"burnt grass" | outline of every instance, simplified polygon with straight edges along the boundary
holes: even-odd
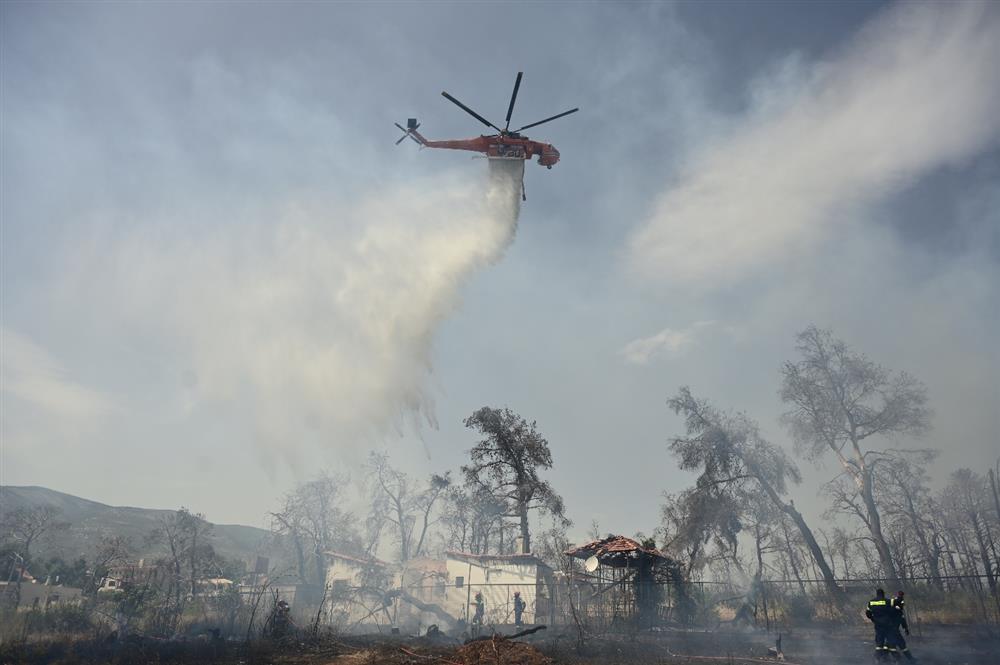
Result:
[[[242,642],[217,640],[161,640],[134,638],[123,642],[86,638],[0,644],[0,665],[166,664],[269,665],[601,665],[649,663],[668,665],[720,664],[743,665],[777,662],[767,654],[777,635],[761,631],[677,629],[631,635],[588,636],[581,642],[579,633],[562,628],[515,640],[491,639],[465,644],[446,638],[435,640],[402,636],[359,636],[298,640]],[[813,627],[782,633],[782,646],[786,665],[842,665],[873,662],[871,636],[864,626]],[[995,627],[957,626],[925,626],[907,641],[921,664],[960,665],[983,665],[1000,663],[1000,638]]]

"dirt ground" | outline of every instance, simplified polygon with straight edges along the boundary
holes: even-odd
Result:
[[[492,639],[461,645],[454,640],[380,636],[329,638],[310,643],[300,642],[255,644],[188,642],[139,642],[116,644],[80,640],[69,643],[50,643],[0,648],[0,665],[80,665],[84,663],[118,665],[135,664],[226,665],[602,665],[649,663],[664,665],[754,665],[777,662],[767,654],[777,635],[752,631],[665,630],[637,635],[612,635],[588,637],[581,646],[577,632],[552,630],[516,640]],[[924,626],[920,634],[909,637],[910,649],[922,665],[1000,665],[1000,637],[995,628]],[[785,665],[843,665],[873,662],[871,636],[867,631],[812,627],[781,634]]]

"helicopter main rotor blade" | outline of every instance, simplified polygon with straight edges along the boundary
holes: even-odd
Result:
[[[509,129],[512,112],[518,92],[520,83],[522,78],[523,72],[518,72],[506,117],[505,132]]]
[[[526,129],[534,127],[571,114],[577,112],[580,108],[575,108],[540,121],[526,125],[514,131],[514,133],[518,133]]]
[[[442,92],[443,96],[477,119],[484,124],[495,129],[499,132],[503,132],[500,128],[490,122],[452,96],[446,92]]]

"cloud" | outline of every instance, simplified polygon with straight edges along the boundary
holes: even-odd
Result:
[[[44,348],[27,337],[6,327],[0,327],[1,347],[0,360],[1,390],[7,395],[18,399],[40,411],[42,420],[70,420],[73,426],[93,424],[115,411],[115,402],[106,394],[73,380],[64,366]]]
[[[681,178],[658,198],[649,217],[628,240],[629,265],[639,274],[649,278],[705,287],[725,286],[764,269],[775,269],[807,252],[857,214],[858,208],[875,202],[937,168],[959,164],[995,144],[1000,136],[1000,94],[995,63],[1000,61],[1000,17],[994,4],[973,2],[902,4],[870,23],[832,59],[806,67],[790,62],[777,76],[759,83],[754,91],[755,108],[689,161]]]
[[[636,339],[625,345],[619,352],[629,364],[645,365],[655,358],[663,356],[679,356],[684,354],[692,347],[698,343],[697,333],[703,329],[714,325],[714,321],[699,321],[686,328],[677,330],[666,328],[649,337]]]

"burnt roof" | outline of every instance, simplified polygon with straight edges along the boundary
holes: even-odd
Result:
[[[564,551],[564,555],[580,559],[585,559],[595,556],[602,565],[617,567],[625,567],[636,561],[644,559],[652,559],[654,564],[672,560],[656,548],[645,548],[637,541],[623,536],[611,535],[603,539],[593,541]]]

